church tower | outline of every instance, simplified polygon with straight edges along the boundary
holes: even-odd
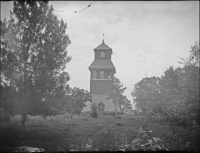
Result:
[[[104,39],[102,43],[98,47],[94,48],[94,60],[90,66],[89,65],[90,75],[90,92],[93,97],[93,102],[97,103],[98,107],[98,111],[111,112],[115,112],[115,105],[112,101],[112,99],[108,100],[105,98],[107,98],[107,94],[111,89],[113,83],[114,77],[114,75],[116,72],[115,66],[113,64],[111,60],[112,53],[112,49],[104,43]],[[86,103],[86,108],[84,108],[82,112],[89,111],[91,111],[91,101],[90,103]],[[119,107],[117,105],[117,111],[120,111]]]
[[[112,50],[112,49],[105,44],[104,41],[103,41],[101,45],[100,45],[94,49],[95,57],[94,55],[94,60],[90,66],[89,65],[90,75],[90,93],[94,95],[106,95],[109,91],[113,82],[114,75],[116,72],[115,66],[113,64],[111,60]]]

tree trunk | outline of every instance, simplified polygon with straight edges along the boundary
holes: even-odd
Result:
[[[21,124],[22,122],[22,129],[24,132],[25,128],[25,123],[27,119],[27,106],[26,108],[27,104],[27,90],[26,85],[27,87],[27,80],[26,82],[27,76],[27,72],[26,67],[27,69],[27,65],[26,61],[24,61],[24,73],[23,88],[23,107],[25,108],[22,108],[23,112],[22,113]],[[25,60],[24,58],[25,55],[23,55],[23,60]],[[29,43],[28,46],[29,48]]]
[[[115,118],[117,114],[116,109],[116,102],[115,105]]]
[[[27,120],[27,114],[22,114],[21,121],[22,125],[22,129],[24,132],[25,128],[25,123]]]
[[[27,72],[27,66],[28,54],[30,47],[30,42],[28,42],[28,44],[26,52],[24,52],[22,58],[23,58],[23,62],[24,66],[23,69],[24,73],[23,88],[23,98],[24,106],[23,104],[24,109],[23,107],[22,117],[21,121],[23,130],[25,130],[25,123],[27,120],[28,111],[26,110],[28,109],[27,106],[27,99],[28,101],[27,92],[27,75],[28,77]],[[29,30],[30,32],[30,29]]]
[[[74,109],[72,109],[71,112],[70,118],[73,118],[74,113]]]

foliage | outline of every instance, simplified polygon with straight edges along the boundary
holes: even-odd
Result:
[[[85,108],[86,104],[84,104],[88,101],[92,102],[92,97],[90,93],[86,90],[77,88],[78,87],[74,87],[73,89],[73,93],[72,95],[75,99],[76,101],[74,107],[75,112],[76,114],[80,114],[84,106]]]
[[[47,93],[42,94],[40,90],[35,90],[37,91],[33,91],[31,95],[30,94],[31,101],[28,106],[29,114],[34,115],[40,115],[45,117],[48,116],[54,116],[59,113],[58,112],[57,106],[58,108],[56,101],[52,95]],[[18,109],[20,109],[19,107]]]
[[[123,136],[121,144],[118,144],[116,139],[114,142],[108,141],[110,142],[106,142],[106,140],[114,140],[115,138],[114,133],[111,132],[111,130],[105,130],[101,132],[100,133],[99,137],[96,139],[95,140],[89,139],[88,140],[86,144],[81,146],[82,147],[74,146],[70,146],[72,147],[70,151],[113,151],[157,151],[161,150],[164,151],[168,150],[163,144],[162,140],[159,138],[151,136],[152,130],[144,130],[141,126],[140,129],[136,131],[137,133],[137,137],[129,143],[127,141],[127,137],[125,137],[125,141],[123,141]],[[96,145],[96,143],[98,139],[98,143]],[[110,139],[107,138],[109,137]]]
[[[137,132],[137,138],[133,140],[132,141],[130,146],[131,148],[131,150],[140,150],[144,151],[151,150],[169,150],[162,144],[162,140],[159,138],[158,138],[151,136],[152,130],[144,130],[141,126],[140,128]]]
[[[122,111],[123,110],[127,108],[132,108],[132,105],[125,95],[123,95],[123,94],[126,89],[126,87],[123,87],[123,85],[118,78],[115,77],[114,80],[114,84],[112,84],[111,89],[108,93],[107,96],[106,100],[107,99],[112,99],[112,100],[115,105],[119,105],[119,107]]]
[[[71,94],[67,96],[69,100],[67,102],[66,109],[70,111],[71,113],[73,109],[74,113],[79,114],[80,114],[83,108],[83,107],[87,106],[84,104],[88,101],[92,102],[90,101],[92,101],[92,97],[88,91],[83,89],[80,89],[76,87],[75,86],[72,90],[71,88],[71,93],[70,91]]]
[[[144,78],[139,82],[136,84],[135,85],[134,90],[131,94],[134,98],[134,100],[133,100],[136,107],[141,109],[144,114],[146,114],[150,111],[154,111],[156,113],[161,113],[161,106],[162,99],[161,101],[161,96],[160,91],[161,93],[160,84],[160,78],[156,77],[146,78],[148,77]]]
[[[185,58],[181,58],[181,61],[177,62],[179,63],[185,65],[183,66],[191,65],[191,64],[195,66],[199,67],[200,56],[199,52],[200,54],[200,48],[199,43],[200,45],[200,38],[198,42],[195,42],[195,45],[191,47],[189,58],[183,59]]]
[[[1,78],[4,82],[2,83],[15,87],[18,92],[18,112],[24,116],[28,114],[34,115],[47,114],[55,114],[54,107],[50,107],[53,101],[49,102],[43,100],[43,97],[47,95],[52,98],[51,94],[56,88],[60,87],[60,77],[64,72],[66,65],[71,59],[68,55],[67,47],[71,43],[68,36],[65,31],[67,27],[63,20],[59,21],[56,15],[53,14],[53,6],[48,7],[48,2],[44,1],[14,1],[14,5],[13,12],[10,12],[10,19],[7,23],[7,20],[1,21]],[[65,84],[69,79],[69,77],[66,77]],[[35,109],[39,107],[43,109]],[[50,110],[46,108],[51,108]],[[65,76],[69,74],[65,74]]]
[[[132,93],[136,107],[140,108],[144,113],[147,110],[153,110],[154,112],[164,114],[167,118],[168,121],[172,124],[184,125],[191,126],[193,121],[199,125],[199,56],[200,52],[199,47],[199,43],[196,42],[191,51],[190,50],[190,55],[188,59],[183,59],[182,57],[182,62],[178,62],[184,65],[182,68],[179,67],[175,69],[171,66],[165,71],[163,76],[160,78],[153,77],[149,78],[144,78],[139,82],[135,85],[134,90]]]
[[[196,53],[200,53],[199,46],[200,45],[196,43],[194,47],[193,45],[191,52],[190,50],[190,58],[185,60],[182,64],[184,64],[183,68],[178,68],[174,71],[177,73],[178,78],[176,82],[177,86],[170,86],[168,82],[168,84],[171,88],[170,91],[171,91],[170,95],[174,94],[173,95],[173,98],[169,99],[164,107],[165,111],[165,113],[170,121],[171,122],[175,124],[183,124],[191,125],[190,123],[194,121],[195,122],[199,124],[199,65],[197,61],[199,61],[199,54]],[[168,88],[164,87],[166,88],[164,89],[170,89]]]
[[[132,106],[134,105],[132,105],[130,100],[126,98],[128,97],[125,96],[123,100],[123,104],[120,104],[119,106],[122,111],[124,111],[124,109],[132,109]]]
[[[192,139],[191,143],[189,143],[191,148],[196,151],[198,152],[200,149],[199,144],[199,140],[200,128],[199,123],[198,123],[194,120],[193,120],[188,127],[189,127],[188,130],[190,131],[191,135],[191,141]]]
[[[175,68],[171,67],[165,71],[164,74],[161,79],[161,92],[163,104],[162,106],[163,112],[168,118],[171,121],[180,121],[180,123],[184,123],[183,118],[180,117],[180,113],[181,114],[185,116],[187,114],[186,109],[186,99],[180,98],[185,96],[183,95],[181,95],[181,90],[180,85],[179,83],[182,70],[181,68],[173,69]],[[180,109],[177,109],[178,108]]]
[[[96,102],[92,102],[91,106],[92,114],[91,112],[91,117],[96,118],[98,117],[97,108],[98,110],[97,103]]]
[[[55,95],[57,98],[55,99],[57,104],[57,109],[58,113],[60,112],[65,113],[67,112],[71,114],[71,118],[72,118],[74,114],[80,114],[83,108],[83,107],[87,106],[84,104],[88,101],[92,102],[92,97],[90,93],[87,90],[81,89],[77,87],[71,88],[68,86],[66,86],[64,91],[62,90],[58,90]]]
[[[178,125],[169,124],[165,125],[167,126],[169,130],[166,134],[163,139],[165,140],[167,148],[170,150],[178,150],[194,152],[198,152],[199,148],[199,126],[197,123],[193,122],[194,123],[191,123],[190,127],[176,126]]]

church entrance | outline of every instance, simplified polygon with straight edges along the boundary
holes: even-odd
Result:
[[[104,105],[101,101],[98,105],[98,111],[104,111],[105,103]]]

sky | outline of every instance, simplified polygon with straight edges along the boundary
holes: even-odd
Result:
[[[132,101],[131,93],[134,89],[134,85],[140,81],[146,76],[147,77],[155,76],[159,77],[164,74],[164,71],[171,66],[175,68],[182,65],[179,64],[180,58],[185,58],[189,57],[189,52],[191,48],[199,38],[199,1],[114,1],[51,1],[48,3],[56,9],[62,10],[65,12],[54,10],[54,14],[56,14],[59,20],[63,19],[67,26],[66,32],[71,40],[71,43],[68,48],[69,56],[72,56],[72,60],[67,64],[66,69],[71,78],[68,84],[72,87],[75,86],[90,91],[90,72],[88,68],[94,59],[94,49],[103,42],[103,28],[104,30],[104,43],[113,49],[112,61],[116,68],[116,73],[115,75],[123,84],[126,88],[125,94],[128,99]],[[9,19],[9,13],[13,8],[13,2],[1,2],[1,21],[5,18]],[[91,6],[75,14],[75,12],[89,5],[92,2]]]

